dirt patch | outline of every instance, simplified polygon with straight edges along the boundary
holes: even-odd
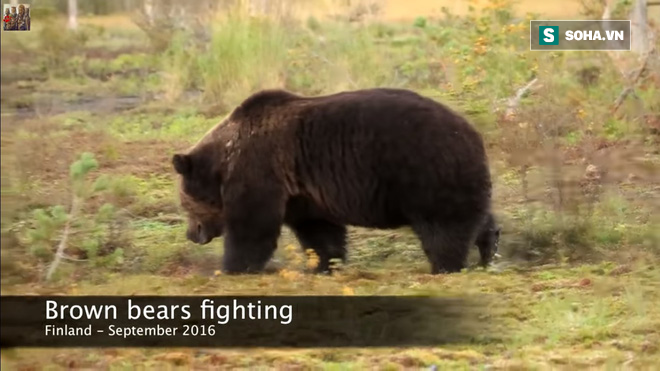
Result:
[[[29,204],[48,204],[68,202],[69,196],[69,167],[84,151],[93,153],[99,164],[99,168],[90,176],[95,177],[101,174],[118,175],[130,175],[140,178],[147,178],[151,176],[171,173],[171,155],[177,148],[183,148],[182,144],[176,142],[160,140],[146,140],[123,142],[101,130],[63,129],[59,124],[46,121],[29,120],[21,124],[22,131],[3,131],[3,175],[9,176],[14,184],[22,184]]]
[[[9,153],[13,159],[13,163],[23,177],[31,179],[36,179],[47,182],[62,180],[68,178],[69,166],[82,152],[95,152],[95,148],[102,147],[111,140],[106,133],[98,131],[87,131],[55,130],[53,123],[33,121],[24,127],[26,134],[16,135]]]
[[[109,60],[114,59],[123,54],[132,54],[147,53],[151,51],[146,47],[134,46],[127,46],[122,48],[114,49],[110,49],[98,47],[94,48],[89,48],[85,50],[85,54],[86,58],[103,59]]]
[[[160,140],[146,140],[122,142],[102,131],[90,131],[64,130],[55,128],[53,124],[33,122],[28,125],[29,136],[14,138],[8,152],[14,159],[13,163],[23,176],[43,181],[50,182],[67,179],[70,165],[83,152],[92,152],[100,163],[98,172],[114,174],[131,175],[142,177],[170,172],[170,157],[175,149],[183,147],[180,143]]]
[[[18,48],[2,48],[0,51],[0,60],[3,65],[14,65],[23,62],[35,59],[35,53],[24,48],[16,49]]]
[[[140,177],[171,173],[171,157],[176,149],[184,147],[181,143],[159,140],[141,140],[115,144],[119,155],[115,160],[105,162],[101,170],[105,173],[118,174],[128,174]]]

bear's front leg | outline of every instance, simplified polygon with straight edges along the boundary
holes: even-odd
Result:
[[[252,189],[244,187],[237,187],[237,191],[227,190],[224,197],[225,201],[226,228],[224,243],[223,270],[229,274],[261,272],[276,250],[284,215],[284,204],[283,193],[277,187],[267,188],[262,186]]]
[[[332,259],[339,259],[344,262],[346,261],[346,226],[335,224],[328,221],[317,219],[298,220],[289,225],[304,249],[313,249],[318,256],[319,262],[315,272],[320,273],[331,273],[330,264]]]

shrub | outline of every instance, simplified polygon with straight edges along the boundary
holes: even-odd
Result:
[[[99,166],[92,153],[84,153],[70,167],[71,203],[68,209],[62,205],[58,205],[47,208],[41,208],[34,210],[24,235],[24,243],[28,246],[30,253],[43,262],[53,259],[46,275],[46,279],[50,280],[62,260],[79,261],[87,261],[94,266],[114,266],[123,262],[124,249],[121,239],[122,230],[118,224],[117,214],[114,205],[107,203],[103,204],[92,213],[85,213],[85,203],[105,190],[109,183],[109,178],[105,176],[100,176],[93,180],[89,179],[89,174]]]

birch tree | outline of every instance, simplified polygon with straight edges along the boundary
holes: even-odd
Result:
[[[650,39],[649,34],[650,30],[648,25],[647,0],[636,0],[633,5],[633,8],[631,12],[631,32],[632,36],[631,43],[631,49],[632,51],[642,55],[648,53],[650,46]]]
[[[71,30],[76,30],[78,25],[77,18],[77,10],[78,12],[77,5],[77,0],[68,0],[68,28]]]

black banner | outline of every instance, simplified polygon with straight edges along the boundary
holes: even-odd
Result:
[[[382,296],[359,297],[355,296],[282,297],[266,296],[259,297],[137,296],[1,296],[1,348],[16,347],[284,347],[290,348],[343,347],[431,346],[460,342],[471,342],[488,336],[487,304],[482,301],[436,297]]]

